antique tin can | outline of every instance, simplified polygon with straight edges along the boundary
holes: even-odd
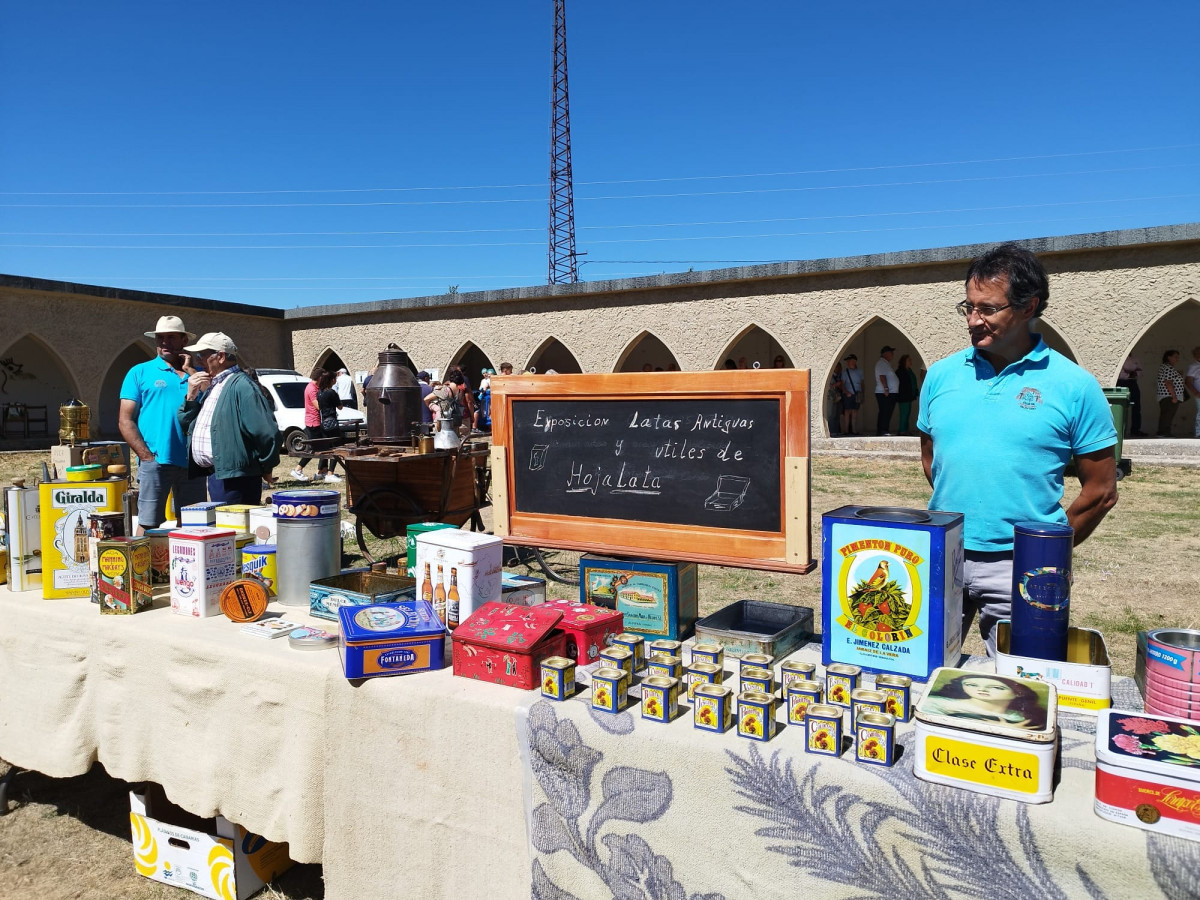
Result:
[[[434,522],[424,522],[407,526],[406,533],[406,573],[408,577],[414,578],[418,577],[417,560],[417,537],[421,534],[439,530],[453,529],[457,526],[448,523]]]
[[[267,505],[251,509],[248,513],[249,530],[255,537],[258,544],[269,544],[273,545],[277,543],[277,528],[273,506]]]
[[[377,572],[345,571],[333,576],[316,579],[311,582],[309,590],[309,612],[313,617],[338,620],[338,609],[344,606],[364,606],[397,603],[416,599],[416,581],[406,576],[385,574]]]
[[[738,718],[737,729],[739,736],[761,741],[769,741],[778,729],[775,717],[776,707],[775,695],[756,691],[743,691],[738,698]]]
[[[88,557],[87,562],[89,570],[91,601],[98,604],[102,602],[102,594],[99,584],[99,568],[98,564],[99,542],[127,536],[124,512],[95,512],[88,515]]]
[[[580,559],[580,600],[613,609],[624,614],[624,629],[651,638],[664,638],[679,641],[690,637],[693,633],[698,611],[698,566],[694,563],[615,559],[585,554]]]
[[[76,483],[98,481],[103,478],[103,466],[96,464],[83,464],[85,465],[69,466],[65,469],[66,482]]]
[[[592,708],[607,712],[614,713],[622,711],[626,703],[627,697],[627,688],[626,673],[621,669],[606,667],[602,667],[595,670],[592,674],[591,701]]]
[[[292,490],[276,492],[272,497],[277,530],[277,579],[276,590],[280,602],[286,606],[311,607],[310,587],[313,581],[338,575],[341,570],[340,493],[332,490]]]
[[[94,512],[103,511],[120,513],[122,493],[127,489],[127,481],[122,478],[80,483],[44,482],[39,486],[43,597],[48,598],[88,597],[91,592],[91,574],[89,569],[88,518]]]
[[[694,700],[696,688],[703,684],[722,684],[725,670],[719,665],[707,662],[695,662],[687,669],[688,697],[689,701]]]
[[[744,692],[754,692],[774,695],[774,677],[772,668],[761,668],[750,666],[741,666],[740,689]]]
[[[627,675],[627,686],[632,684],[633,670],[633,653],[624,647],[612,646],[603,648],[599,653],[600,666],[620,669]]]
[[[222,504],[215,502],[203,502],[182,507],[179,511],[179,527],[191,527],[195,526],[206,527],[216,527],[216,509]]]
[[[452,632],[454,675],[530,690],[540,687],[541,661],[549,657],[565,656],[566,636],[557,626],[563,614],[544,605],[527,607],[491,602],[478,609]]]
[[[576,660],[567,657],[555,656],[541,660],[541,694],[549,699],[564,700],[575,694],[575,684]]]
[[[873,765],[890,766],[894,763],[895,743],[895,719],[891,714],[861,711],[855,726],[855,752],[857,761]]]
[[[242,571],[243,575],[255,576],[263,582],[272,596],[276,595],[277,574],[276,563],[277,545],[273,543],[256,543],[245,546],[242,551]]]
[[[907,676],[881,674],[875,678],[875,689],[887,696],[885,711],[891,715],[899,722],[908,722],[911,716],[911,691],[912,679]]]
[[[99,541],[97,547],[97,585],[98,601],[102,614],[133,614],[152,608],[151,553],[148,539],[120,537]]]
[[[1068,627],[1066,661],[1054,662],[1012,655],[1010,651],[1010,621],[999,621],[996,626],[996,670],[998,674],[1044,681],[1054,684],[1058,690],[1058,705],[1082,713],[1098,715],[1112,706],[1112,667],[1104,637],[1099,631],[1077,627]],[[1143,663],[1142,669],[1143,677],[1139,687],[1145,695],[1145,668]],[[1139,648],[1144,657],[1144,643],[1139,640]]]
[[[661,639],[652,641],[649,646],[648,660],[653,658],[656,655],[681,656],[682,652],[682,644],[675,640]]]
[[[724,668],[724,647],[719,644],[711,643],[698,643],[693,646],[691,653],[691,661],[693,665],[700,663],[713,665]]]
[[[882,692],[868,688],[858,688],[851,694],[851,728],[856,727],[858,717],[865,712],[885,713],[887,703],[887,696]]]
[[[251,576],[233,581],[222,590],[219,599],[221,610],[232,622],[245,623],[256,621],[263,615],[269,602],[269,594],[264,584],[255,577]]]
[[[789,660],[782,663],[780,670],[780,691],[785,697],[788,684],[794,680],[816,680],[816,664],[794,660]]]
[[[658,676],[648,676],[641,685],[641,714],[643,718],[666,723],[671,722],[677,714],[679,697],[679,683],[677,679]]]
[[[934,668],[958,661],[961,645],[962,584],[964,559],[963,518],[961,513],[891,507],[845,506],[822,515],[822,662],[854,664],[869,672],[903,674],[923,682]]]
[[[813,680],[794,679],[786,685],[785,698],[787,705],[789,722],[795,724],[802,724],[806,718],[807,709],[811,706],[822,702],[823,692],[820,682]]]
[[[220,592],[236,578],[235,561],[234,531],[195,527],[170,531],[171,576],[170,595],[172,612],[193,617],[208,617],[220,613]]]
[[[622,614],[605,608],[589,604],[580,604],[570,600],[551,600],[541,604],[562,612],[563,617],[557,626],[566,633],[567,655],[574,657],[579,665],[588,665],[594,663],[599,659],[601,652],[623,628]],[[630,656],[631,674],[637,668],[636,661]],[[514,601],[504,600],[508,604]]]
[[[215,514],[215,526],[224,529],[231,529],[238,533],[250,533],[249,512],[258,507],[248,504],[230,504],[216,507]]]
[[[441,669],[444,663],[445,629],[428,602],[417,600],[407,602],[369,606],[344,606],[339,609],[339,647],[344,675],[348,679],[405,674]]]
[[[640,635],[627,632],[622,632],[612,637],[611,641],[612,645],[627,648],[633,655],[633,663],[634,671],[640,671],[645,668],[647,662],[646,653],[646,643],[644,638]]]
[[[826,703],[847,709],[851,709],[851,695],[858,687],[861,676],[861,669],[857,666],[835,663],[826,667]]]
[[[491,602],[501,602],[502,596],[503,544],[502,539],[493,535],[452,529],[420,533],[416,540],[416,569],[423,592],[424,571],[428,563],[434,572],[440,564],[443,568],[446,581],[442,588],[447,597],[447,614],[453,624],[453,595],[458,601],[457,621],[462,622],[482,606]],[[564,616],[559,627],[566,627],[568,617]],[[434,584],[435,608],[438,590]]]
[[[38,487],[25,488],[23,478],[15,481],[14,486],[4,489],[4,525],[7,547],[7,578],[9,589],[14,592],[36,590],[42,587],[42,560],[39,494]]]
[[[732,690],[724,685],[707,684],[697,686],[694,694],[693,713],[693,723],[695,728],[723,733],[730,726],[732,711]]]
[[[1071,569],[1074,529],[1067,524],[1029,522],[1021,522],[1014,525],[1011,629],[1010,650],[1014,655],[1054,661],[1066,661],[1072,574]]]
[[[170,529],[162,528],[146,529],[144,536],[150,540],[152,585],[170,584],[170,560],[169,537]]]
[[[744,677],[745,669],[750,668],[767,669],[773,671],[773,661],[772,657],[765,654],[744,654],[739,661],[739,676]]]
[[[651,676],[667,677],[681,679],[683,673],[681,657],[659,654],[653,654],[647,665],[647,674]]]
[[[806,739],[805,748],[806,752],[837,757],[841,755],[842,733],[842,719],[843,711],[841,707],[827,704],[813,704],[808,706],[805,719]]]

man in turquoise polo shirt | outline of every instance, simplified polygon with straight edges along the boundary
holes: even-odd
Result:
[[[919,425],[924,471],[934,489],[929,508],[964,513],[964,637],[976,612],[989,656],[995,653],[995,624],[1010,616],[1014,523],[1032,521],[1072,525],[1076,545],[1088,537],[1117,502],[1115,446],[1117,438],[1110,407],[1095,377],[1049,347],[1029,326],[1046,308],[1050,290],[1046,273],[1035,255],[1013,244],[1004,244],[972,260],[966,279],[966,300],[956,307],[966,320],[972,346],[932,365],[921,391]],[[1064,468],[1074,455],[1082,490],[1066,511],[1062,507]]]
[[[160,526],[164,520],[167,495],[173,491],[175,508],[207,500],[204,478],[188,478],[188,456],[185,435],[175,415],[187,394],[189,376],[185,369],[184,345],[195,337],[177,316],[162,316],[153,331],[145,332],[146,337],[154,338],[157,352],[155,358],[132,368],[125,377],[120,392],[119,431],[138,459],[138,510],[139,532]]]

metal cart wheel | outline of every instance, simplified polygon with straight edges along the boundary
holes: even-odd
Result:
[[[526,567],[531,572],[537,570],[549,580],[560,584],[576,586],[579,584],[579,554],[568,551],[527,546],[511,546],[506,548],[506,565],[518,565]]]
[[[355,516],[355,532],[358,545],[363,557],[370,563],[382,561],[395,562],[407,553],[406,540],[406,528],[400,526],[398,534],[385,538],[377,536],[363,521],[364,516],[385,519],[403,520],[417,515],[418,521],[425,517],[426,511],[409,493],[397,487],[381,486],[372,488],[356,498],[355,505],[351,511]]]

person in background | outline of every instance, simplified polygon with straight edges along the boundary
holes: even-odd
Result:
[[[490,379],[494,372],[489,368],[483,368],[481,372],[480,384],[475,394],[476,405],[474,417],[474,429],[481,432],[490,431],[491,427],[490,412],[491,390]]]
[[[786,363],[785,358],[781,355],[777,355],[773,361],[773,368],[779,369],[786,368]]]
[[[310,382],[305,388],[303,398],[305,435],[311,439],[318,439],[325,436],[321,425],[321,415],[317,397],[320,390],[319,383],[322,377],[328,374],[322,367],[315,367],[310,374]],[[313,480],[303,470],[311,458],[301,458],[290,474],[294,480],[305,482]],[[318,461],[317,481],[329,481],[329,462],[321,457]],[[334,480],[341,480],[334,476]]]
[[[334,374],[324,371],[317,382],[318,391],[316,400],[319,412],[322,437],[338,437],[342,435],[337,413],[343,408],[340,397],[335,387],[336,381]],[[336,460],[332,459],[328,463],[328,471],[324,478],[324,482],[339,483],[342,479],[335,474]]]
[[[335,382],[335,388],[342,405],[357,410],[358,405],[354,381],[345,367],[337,370]]]
[[[1142,421],[1140,389],[1138,379],[1144,369],[1136,357],[1130,354],[1126,359],[1119,374],[1117,386],[1128,389],[1130,393],[1130,419],[1126,429],[1128,435],[1134,437],[1147,437],[1146,433],[1142,431]]]
[[[842,375],[842,435],[856,436],[857,416],[862,400],[863,377],[857,366],[857,356],[852,353],[843,358],[844,369]]]
[[[874,392],[878,408],[876,428],[876,434],[882,436],[889,435],[891,418],[896,405],[899,385],[896,373],[892,368],[891,361],[894,354],[894,347],[884,346],[875,366],[875,377]]]
[[[905,354],[900,357],[896,371],[898,386],[897,394],[898,408],[898,433],[906,435],[910,434],[909,427],[912,403],[918,396],[918,384],[916,372],[912,369],[912,362],[910,354]]]
[[[1180,355],[1179,351],[1174,349],[1164,352],[1156,381],[1156,395],[1160,411],[1160,416],[1156,432],[1158,437],[1170,437],[1174,417],[1179,407],[1187,398],[1185,383],[1182,376],[1175,367]]]
[[[190,471],[195,475],[207,475],[209,499],[214,502],[258,505],[261,500],[263,483],[273,480],[273,470],[279,461],[278,428],[272,409],[258,386],[238,365],[238,348],[226,334],[217,332],[203,335],[200,340],[184,349],[200,362],[202,370],[190,375],[185,399],[177,412],[178,420],[187,437]]]
[[[420,390],[422,414],[422,422],[428,424],[434,421],[431,409],[426,403],[426,401],[433,388],[430,383],[431,379],[431,375],[427,370],[422,370],[417,373],[418,385]]]
[[[120,434],[138,459],[138,534],[161,525],[166,518],[165,508],[168,494],[172,493],[176,508],[206,501],[206,486],[203,478],[189,476],[187,440],[176,414],[187,394],[189,374],[186,370],[189,364],[183,352],[184,345],[195,337],[177,316],[162,316],[153,330],[144,334],[155,339],[156,358],[133,367],[126,375],[121,386],[118,419]]]
[[[1192,350],[1193,362],[1189,366],[1185,375],[1185,384],[1190,395],[1196,399],[1196,412],[1193,437],[1200,438],[1200,345]]]
[[[829,432],[831,437],[840,436],[841,432],[840,424],[842,416],[842,383],[843,367],[840,361],[835,364],[830,380],[828,395],[828,407],[827,411]]]
[[[513,375],[513,364],[509,362],[502,362],[499,367],[500,371],[500,375]]]
[[[995,623],[1011,615],[1014,525],[1023,521],[1072,526],[1076,545],[1087,539],[1117,502],[1115,445],[1117,436],[1110,407],[1095,377],[1051,348],[1030,326],[1048,305],[1049,281],[1037,256],[1014,244],[1003,244],[972,260],[965,281],[966,299],[955,307],[965,319],[971,346],[932,365],[921,389],[918,421],[924,473],[934,490],[928,508],[964,513],[964,637],[975,614],[990,657],[995,655]],[[1080,491],[1064,512],[1064,470],[1074,456]]]

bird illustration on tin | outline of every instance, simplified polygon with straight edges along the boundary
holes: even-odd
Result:
[[[888,580],[889,564],[888,560],[881,560],[873,574],[868,580],[866,586],[871,589],[879,588]]]

